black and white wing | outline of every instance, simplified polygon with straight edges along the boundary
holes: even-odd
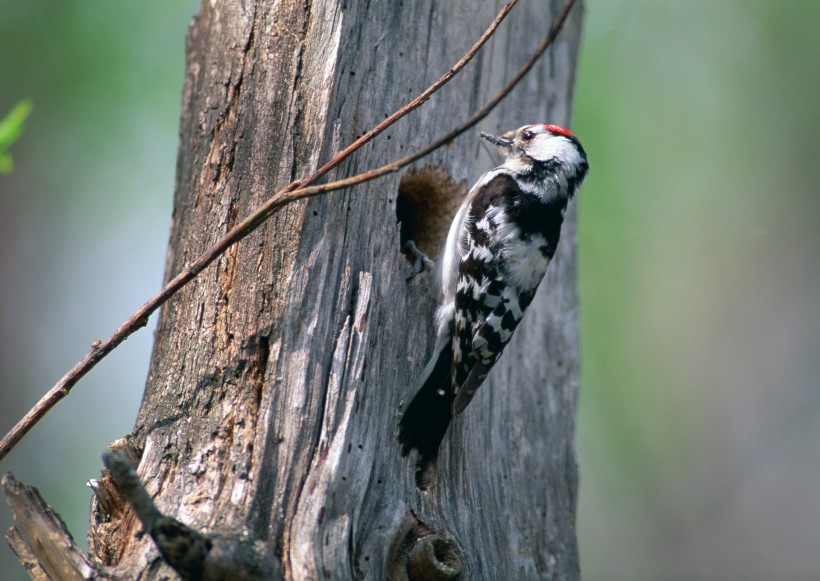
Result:
[[[552,208],[537,198],[521,190],[514,178],[500,172],[475,192],[464,221],[455,299],[452,376],[454,391],[452,415],[460,414],[469,403],[506,346],[532,300],[557,245],[563,213],[560,207]]]

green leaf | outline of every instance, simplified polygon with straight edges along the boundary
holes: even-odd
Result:
[[[0,122],[0,174],[10,174],[13,168],[13,163],[11,155],[6,151],[20,136],[24,129],[24,125],[25,121],[30,114],[33,108],[33,102],[29,99],[24,99],[15,105],[12,109]]]

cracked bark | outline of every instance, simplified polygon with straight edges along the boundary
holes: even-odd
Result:
[[[290,205],[217,261],[162,309],[144,397],[130,442],[139,455],[139,475],[161,512],[207,535],[244,539],[275,562],[267,579],[394,579],[421,578],[424,566],[407,562],[429,553],[445,560],[431,565],[471,579],[571,579],[579,577],[575,525],[577,481],[573,434],[578,372],[574,206],[570,209],[554,264],[509,348],[466,413],[453,422],[428,490],[416,489],[413,459],[400,458],[395,438],[398,408],[430,353],[434,304],[428,273],[404,282],[412,267],[401,254],[396,212],[400,176],[392,176],[350,190]],[[173,220],[166,267],[166,280],[281,186],[314,170],[319,164],[420,91],[469,48],[499,7],[467,0],[386,2],[254,0],[244,3],[205,2],[189,30]],[[561,4],[522,1],[472,64],[422,108],[336,169],[332,177],[342,177],[379,165],[431,141],[495,92],[534,48]],[[550,53],[481,127],[494,132],[534,122],[569,123],[581,14],[577,7]],[[159,579],[176,577],[128,509],[94,513],[88,540],[101,571],[113,577]],[[417,190],[427,171],[444,208],[493,162],[470,134],[423,161],[410,172]],[[420,215],[414,223],[434,256],[444,235],[441,217]]]

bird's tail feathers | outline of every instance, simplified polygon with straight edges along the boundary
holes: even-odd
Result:
[[[424,467],[430,465],[437,457],[439,448],[452,418],[453,391],[451,385],[451,370],[453,358],[452,343],[450,333],[444,333],[438,338],[433,356],[424,370],[413,394],[412,399],[404,412],[399,425],[399,439],[402,449],[402,455],[407,455],[414,447],[419,453],[419,466]]]

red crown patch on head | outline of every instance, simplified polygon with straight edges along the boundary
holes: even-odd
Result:
[[[543,126],[549,131],[556,134],[563,135],[567,137],[575,137],[573,133],[567,129],[556,125],[546,124]]]

